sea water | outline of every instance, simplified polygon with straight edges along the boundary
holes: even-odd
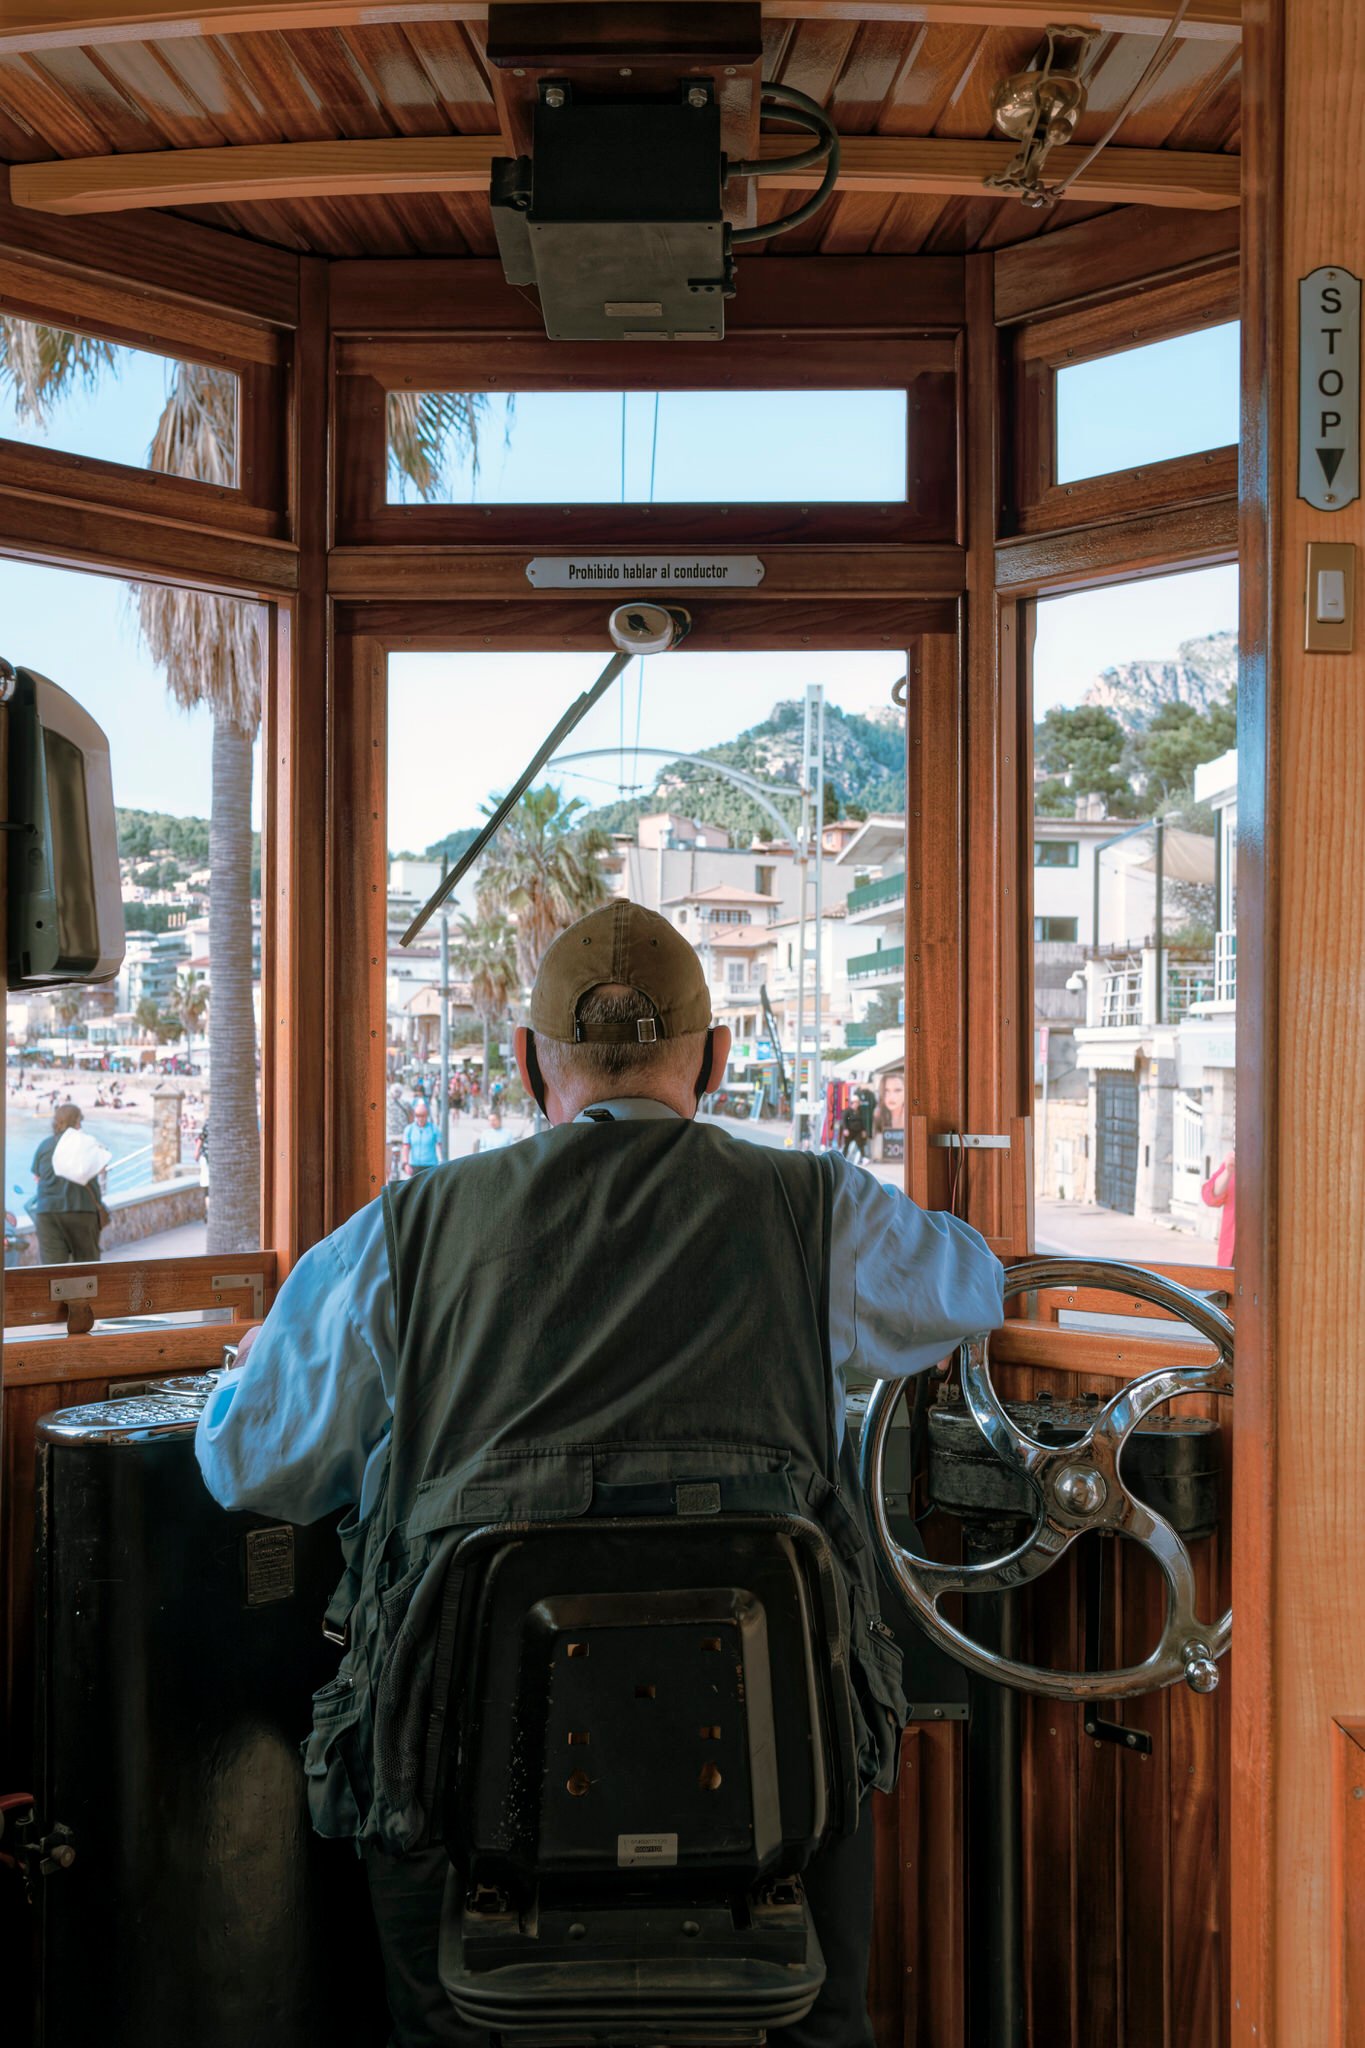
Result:
[[[12,1099],[6,1105],[4,1206],[16,1215],[22,1224],[28,1221],[27,1200],[36,1188],[31,1161],[38,1145],[52,1134],[51,1111],[22,1107]],[[111,1164],[151,1144],[150,1105],[118,1111],[86,1110],[81,1128],[95,1137],[112,1155]],[[151,1181],[150,1154],[146,1162],[146,1180]]]

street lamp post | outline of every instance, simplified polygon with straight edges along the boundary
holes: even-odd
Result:
[[[448,910],[443,909],[441,916],[440,962],[441,968],[440,997],[440,1138],[442,1160],[449,1161],[450,1113],[450,931]]]

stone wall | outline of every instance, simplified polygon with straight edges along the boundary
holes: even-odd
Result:
[[[101,1251],[144,1240],[191,1223],[206,1221],[206,1191],[196,1179],[136,1192],[109,1202],[111,1221],[101,1235]],[[37,1265],[36,1235],[31,1229],[20,1233],[20,1265]]]

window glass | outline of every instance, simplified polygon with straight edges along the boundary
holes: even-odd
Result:
[[[126,940],[125,962],[113,983],[42,990],[11,989],[7,997],[6,1262],[40,1264],[40,1245],[52,1261],[78,1255],[60,1218],[72,1192],[47,1170],[54,1118],[72,1110],[110,1156],[98,1188],[109,1219],[99,1233],[100,1256],[118,1261],[259,1248],[261,900],[257,721],[261,670],[261,613],[253,606],[0,559],[0,602],[6,657],[51,678],[101,725],[110,741]],[[76,776],[60,745],[47,753],[61,850],[79,844],[87,829]],[[60,915],[72,923],[72,949],[94,951],[85,904],[61,900]]]
[[[100,339],[0,314],[0,437],[138,468],[149,468],[231,488],[237,481],[239,379],[230,371],[111,344]]]
[[[1235,1177],[1224,1170],[1235,1154],[1235,910],[1237,577],[1230,566],[1052,598],[1038,605],[1034,658],[1034,1052],[1035,1228],[1038,1251],[1211,1265],[1235,1248]]]
[[[442,1002],[440,917],[410,950],[397,943],[409,916],[469,841],[489,804],[600,666],[594,655],[398,653],[389,660],[389,844],[388,1063],[395,1121],[420,1090],[438,1110],[446,1088],[449,1151],[456,1157],[484,1144],[493,1085],[510,1106],[506,1127],[518,1139],[535,1127],[511,1062],[511,1026],[521,1019],[535,964],[555,931],[579,912],[619,894],[662,913],[698,950],[717,1016],[736,1041],[723,1086],[704,1110],[742,1139],[769,1145],[839,1143],[842,1114],[852,1101],[865,1109],[873,1172],[897,1185],[904,1179],[905,716],[891,695],[904,670],[904,652],[690,653],[684,648],[666,660],[632,664],[519,806],[476,872],[460,882],[449,917],[449,999]],[[803,974],[802,878],[790,838],[799,824],[807,689],[825,693],[826,830],[820,841],[824,915],[816,948],[813,873],[808,891]],[[896,870],[899,886],[856,902],[855,883]],[[814,1059],[816,960],[820,963],[819,1070]],[[405,1167],[397,1130],[388,1169],[400,1177]],[[487,708],[516,701],[517,718],[489,717]],[[804,1019],[802,1071],[795,1073],[799,1017]]]
[[[1239,324],[1233,322],[1060,368],[1056,374],[1056,479],[1061,484],[1236,443],[1239,432]]]
[[[904,390],[712,391],[649,393],[394,393],[389,406],[389,503],[428,502],[461,505],[671,503],[904,502],[907,496],[907,404]]]

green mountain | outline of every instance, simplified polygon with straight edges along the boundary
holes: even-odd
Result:
[[[843,814],[852,806],[868,811],[905,808],[904,716],[890,705],[866,717],[826,705],[825,766],[828,796]],[[744,846],[754,837],[771,837],[772,821],[743,790],[695,762],[664,764],[647,792],[598,807],[584,814],[584,821],[609,832],[633,832],[641,815],[665,810],[728,829],[733,844]],[[699,757],[745,771],[764,783],[789,785],[792,799],[772,799],[794,825],[798,816],[805,705],[798,699],[777,702],[768,718],[729,741],[704,750]]]

